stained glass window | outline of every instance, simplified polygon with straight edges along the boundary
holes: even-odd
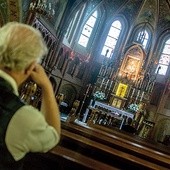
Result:
[[[85,24],[81,33],[79,40],[78,39],[78,44],[82,45],[83,47],[87,47],[87,45],[91,35],[96,22],[97,16],[97,11],[95,11],[90,17]]]
[[[119,37],[122,27],[121,22],[118,20],[117,20],[113,22],[111,26],[108,34],[104,45],[102,50],[101,55],[105,55],[107,50],[109,50],[108,54],[107,52],[107,57],[110,57],[111,55],[114,51],[115,47],[117,43],[117,41]]]
[[[156,72],[161,75],[166,75],[167,70],[170,63],[170,39],[168,39],[165,43],[163,50],[160,57],[158,66],[157,67]],[[159,71],[160,72],[158,72],[158,68],[160,68]]]

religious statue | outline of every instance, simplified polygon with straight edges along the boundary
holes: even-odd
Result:
[[[67,122],[73,122],[78,118],[76,117],[80,115],[77,115],[77,111],[79,107],[80,103],[80,101],[79,100],[75,100],[73,104],[71,109],[67,118]]]
[[[64,99],[64,94],[60,93],[56,96],[56,99],[59,106]]]

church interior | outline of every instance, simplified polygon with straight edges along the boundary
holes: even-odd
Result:
[[[54,89],[56,98],[60,108],[61,115],[62,129],[61,140],[58,146],[48,153],[28,157],[26,162],[25,169],[79,169],[138,169],[170,169],[170,54],[170,0],[56,0],[0,0],[0,26],[11,21],[16,21],[25,23],[31,25],[41,31],[48,48],[48,54],[42,58],[41,64],[45,69]],[[38,108],[41,101],[41,90],[33,81],[28,81],[20,88],[20,97],[26,102]],[[122,127],[131,119],[130,125],[134,131],[127,131]]]

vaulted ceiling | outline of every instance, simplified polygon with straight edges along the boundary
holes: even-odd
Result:
[[[141,22],[146,20],[147,16],[148,18],[149,16],[152,21],[153,26],[155,29],[155,26],[166,28],[170,28],[170,0],[120,0],[102,0],[93,0],[93,4],[96,3],[96,7],[99,4],[104,3],[107,7],[107,9],[112,11],[116,9],[122,10],[124,8],[125,13],[131,17],[135,17],[138,16],[138,18],[137,22]],[[26,17],[29,6],[31,0],[0,0],[0,25],[2,25],[7,22],[10,21],[19,21],[24,22]],[[76,4],[79,3],[75,0],[71,2]],[[136,12],[133,11],[135,10]]]

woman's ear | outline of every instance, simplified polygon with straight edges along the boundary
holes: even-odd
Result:
[[[33,61],[25,70],[25,74],[30,75],[31,73],[34,69],[36,65],[36,61]]]

